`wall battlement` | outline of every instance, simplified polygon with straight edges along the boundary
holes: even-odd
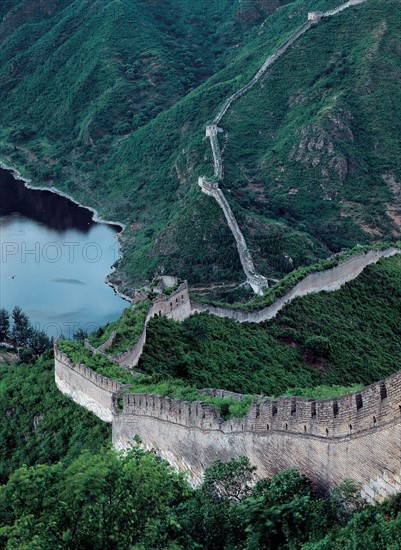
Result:
[[[306,474],[322,489],[333,487],[347,477],[363,483],[363,497],[370,501],[379,501],[401,489],[400,443],[401,439],[401,372],[357,392],[334,399],[324,400],[284,397],[255,404],[244,418],[224,421],[213,406],[199,402],[190,402],[143,394],[124,394],[121,410],[119,404],[119,396],[123,385],[95,373],[83,365],[75,365],[56,347],[56,382],[61,391],[105,421],[112,423],[113,443],[117,449],[129,448],[135,435],[139,435],[146,447],[152,449],[179,469],[188,470],[191,482],[195,485],[201,481],[205,467],[216,459],[226,460],[243,455],[247,455],[261,477],[269,476],[291,465]],[[227,395],[223,390],[211,390],[218,395]]]
[[[83,365],[74,365],[55,345],[55,382],[61,391],[105,421],[113,423],[113,445],[120,450],[130,446],[135,435],[139,435],[145,445],[154,449],[176,467],[190,471],[190,478],[194,484],[201,482],[204,468],[216,458],[223,460],[245,455],[256,465],[260,476],[269,476],[287,467],[295,466],[323,488],[333,487],[347,477],[363,483],[363,496],[369,501],[378,500],[401,489],[401,463],[400,459],[401,423],[401,371],[358,392],[326,400],[286,397],[258,400],[243,418],[224,421],[214,407],[200,401],[190,402],[144,394],[127,394],[119,399],[123,384],[107,379]],[[243,321],[257,322],[274,316],[279,310],[296,297],[323,290],[333,291],[358,276],[367,265],[377,262],[381,258],[401,253],[400,249],[394,247],[381,251],[371,251],[353,256],[331,269],[310,274],[270,307],[254,312],[239,312],[247,317],[237,319],[235,310],[211,308],[210,313]],[[146,338],[146,325],[152,317],[161,315],[181,320],[200,310],[199,305],[190,303],[187,284],[183,283],[172,294],[159,296],[150,308],[144,330],[135,353],[138,361]],[[242,395],[222,390],[206,389],[205,394],[240,399]]]
[[[103,376],[82,364],[73,364],[66,354],[59,350],[56,342],[54,347],[55,365],[55,381],[57,386],[61,392],[69,397],[74,401],[92,412],[102,420],[111,423],[113,419],[112,412],[112,406],[113,396],[121,391],[124,386],[123,384]]]
[[[105,353],[112,345],[116,337],[116,333],[114,330],[107,341],[97,348],[94,348],[89,342],[87,338],[84,344],[86,348],[95,354],[99,354],[105,357],[109,360],[127,369],[131,369],[137,365],[143,350],[146,340],[146,334],[147,326],[151,318],[155,316],[164,316],[179,321],[183,320],[191,315],[191,308],[189,296],[188,284],[185,280],[183,283],[179,284],[178,288],[168,295],[162,293],[152,302],[145,320],[144,327],[135,344],[130,348],[123,352],[115,354]]]
[[[190,402],[152,395],[140,394],[129,394],[124,396],[122,409],[115,409],[114,413],[120,415],[146,416],[185,427],[220,431],[226,434],[237,432],[252,432],[258,435],[276,431],[302,435],[306,437],[333,438],[345,438],[395,423],[401,422],[401,370],[384,381],[376,383],[357,392],[326,400],[290,397],[280,397],[276,399],[266,399],[252,406],[248,414],[242,418],[224,421],[215,407],[198,401]],[[212,390],[211,394],[219,396],[231,396],[231,392],[220,390]],[[241,398],[241,394],[233,394],[237,398]]]
[[[334,267],[324,271],[313,272],[306,276],[283,296],[279,298],[271,305],[259,310],[251,311],[231,309],[213,306],[206,304],[192,302],[192,313],[206,312],[221,317],[230,318],[239,322],[252,322],[259,323],[274,318],[278,312],[296,298],[310,294],[326,291],[329,292],[337,290],[346,283],[356,278],[367,266],[377,262],[382,258],[389,257],[401,253],[401,249],[393,247],[383,250],[371,250],[365,253],[352,255],[348,258]]]

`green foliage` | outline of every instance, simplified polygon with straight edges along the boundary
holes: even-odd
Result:
[[[97,347],[106,342],[114,330],[116,333],[116,337],[111,347],[107,349],[107,353],[113,354],[125,351],[134,346],[144,328],[144,325],[150,305],[150,301],[138,302],[135,307],[130,307],[126,308],[120,318],[116,321],[108,323],[105,327],[97,330],[89,339],[92,346]]]
[[[94,455],[83,453],[70,464],[40,465],[29,468],[24,466],[12,474],[7,484],[0,488],[0,546],[10,548],[60,548],[92,548],[96,549],[111,548],[184,548],[183,542],[177,510],[178,504],[187,498],[190,491],[182,477],[154,455],[136,447],[127,453],[119,455],[112,450],[104,450]]]
[[[202,490],[208,493],[211,498],[217,500],[223,500],[236,503],[240,503],[244,498],[250,495],[251,491],[251,486],[256,468],[252,466],[246,457],[242,457],[238,459],[233,459],[225,463],[219,460],[215,461],[210,467],[206,469],[203,483]]]
[[[9,336],[10,323],[9,312],[3,308],[1,309],[0,310],[0,342],[1,342],[8,338]]]
[[[52,464],[62,459],[68,461],[75,459],[83,449],[88,449],[95,452],[110,439],[110,427],[84,409],[74,404],[57,389],[54,380],[54,362],[51,350],[33,363],[14,365],[0,365],[0,480],[4,481],[13,470],[24,464],[29,466],[37,463]]]
[[[401,248],[401,241],[393,243],[383,242],[378,242],[373,245],[357,246],[347,251],[335,255],[330,258],[311,265],[303,266],[293,270],[267,289],[262,296],[253,296],[244,303],[234,301],[229,303],[220,301],[210,300],[204,300],[197,298],[201,302],[205,302],[212,305],[235,309],[254,310],[263,308],[272,304],[279,298],[283,296],[293,288],[306,277],[312,273],[325,271],[335,267],[353,256],[362,254],[374,250],[384,250],[390,247]]]
[[[60,340],[58,345],[60,350],[66,353],[67,355],[74,364],[82,363],[99,374],[117,381],[127,384],[134,383],[135,379],[134,376],[115,363],[106,358],[101,355],[95,355],[90,351],[85,348],[82,341]]]
[[[104,376],[128,385],[124,393],[148,394],[188,401],[200,401],[213,405],[221,414],[222,418],[226,420],[235,417],[244,417],[249,411],[251,406],[255,401],[255,397],[251,395],[245,395],[240,399],[235,399],[231,397],[215,397],[202,392],[194,385],[190,385],[185,381],[168,376],[163,379],[157,372],[152,376],[131,373],[99,354],[95,355],[85,348],[82,341],[61,340],[58,348],[66,354],[75,365],[81,363]]]
[[[166,319],[154,319],[149,323],[146,345],[138,367],[144,372],[177,377],[201,387],[218,387],[237,392],[269,395],[296,394],[312,397],[328,398],[380,380],[399,370],[399,358],[401,354],[401,258],[397,255],[370,266],[356,279],[335,292],[305,296],[290,303],[273,320],[263,323],[240,323],[206,314],[196,315],[179,324]]]
[[[15,306],[11,314],[12,323],[10,323],[10,313],[4,309],[0,310],[0,342],[10,337],[16,346],[22,348],[19,353],[20,358],[22,362],[28,362],[42,353],[46,350],[52,348],[52,341],[43,330],[33,328],[29,318],[22,310],[19,306]]]
[[[241,280],[243,276],[234,241],[219,207],[196,186],[197,176],[211,173],[211,151],[203,137],[205,121],[210,121],[227,96],[248,82],[271,53],[304,22],[310,9],[327,9],[339,4],[339,0],[258,1],[254,3],[224,0],[219,2],[180,0],[176,2],[145,4],[140,0],[122,2],[104,1],[91,10],[90,5],[74,0],[56,3],[46,0],[36,10],[17,9],[18,0],[2,3],[3,14],[0,83],[0,157],[21,168],[34,182],[54,184],[84,203],[94,205],[105,216],[128,224],[121,238],[123,255],[112,278],[124,282],[121,289],[150,278],[161,267],[195,283]],[[261,84],[234,105],[222,124],[230,139],[224,139],[225,191],[257,261],[258,270],[273,277],[287,272],[293,267],[312,263],[345,246],[370,242],[396,229],[384,211],[395,201],[385,181],[399,181],[398,117],[393,115],[393,102],[397,106],[399,61],[391,45],[399,40],[400,28],[393,14],[397,1],[376,2],[371,10],[361,6],[317,25],[281,58]],[[309,158],[296,154],[302,143],[312,143]],[[382,145],[379,152],[371,139],[373,134]],[[314,147],[323,137],[323,150]]]

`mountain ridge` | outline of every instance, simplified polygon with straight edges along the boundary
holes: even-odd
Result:
[[[125,290],[164,269],[189,279],[192,284],[241,281],[241,270],[234,243],[217,208],[199,195],[196,185],[197,176],[206,171],[210,161],[203,138],[203,122],[209,118],[230,89],[234,91],[261,66],[256,61],[256,52],[263,47],[265,56],[268,48],[265,35],[276,44],[295,21],[305,20],[308,10],[335,7],[339,2],[302,2],[287,3],[263,20],[257,33],[251,30],[244,33],[244,45],[239,48],[232,61],[173,105],[133,133],[120,128],[117,135],[108,134],[90,144],[87,123],[79,125],[80,134],[89,144],[73,148],[71,153],[55,154],[54,146],[42,137],[25,135],[26,129],[6,130],[3,117],[0,155],[29,170],[32,179],[37,182],[49,179],[64,182],[59,186],[83,203],[89,202],[109,218],[113,217],[127,224],[127,230],[121,239],[124,256],[113,279]],[[229,201],[251,247],[260,259],[258,269],[270,276],[280,275],[299,265],[311,263],[343,247],[374,240],[380,236],[355,228],[353,217],[339,215],[332,201],[312,200],[313,208],[305,208],[305,199],[299,201],[299,188],[293,185],[287,190],[287,194],[272,192],[270,184],[252,175],[273,162],[275,172],[281,174],[282,154],[288,155],[281,145],[275,153],[264,150],[265,159],[261,165],[258,156],[242,168],[246,147],[233,117],[237,117],[238,107],[226,121],[229,138],[224,150],[231,190]],[[362,28],[362,18],[370,21],[380,13],[387,14],[392,10],[371,0],[353,11],[352,22],[354,29]],[[255,144],[256,119],[265,126],[271,122],[271,115],[263,109],[262,116],[255,119],[261,104],[259,98],[248,114],[252,123],[246,130]],[[381,234],[396,238],[397,231],[382,211],[370,215],[383,220]],[[296,181],[304,167],[302,162],[286,159],[288,177]],[[353,196],[346,199],[351,210],[359,209],[361,221],[365,228],[370,224],[364,220],[366,207],[363,203],[353,207]],[[378,189],[391,210],[393,202],[386,186],[375,180]],[[288,56],[298,58],[306,53],[304,39]],[[340,161],[328,179],[340,180],[341,165]],[[326,41],[330,33],[315,29],[308,45],[324,32]],[[31,150],[38,160],[28,161],[21,149]],[[395,170],[389,170],[390,176],[398,182],[397,163],[391,160]],[[302,128],[296,118],[291,123],[295,130]],[[246,186],[238,168],[245,169]],[[316,221],[311,223],[311,217],[316,211],[319,215]],[[314,197],[310,183],[307,197]],[[251,92],[259,96],[264,87]],[[109,95],[98,96],[108,103]],[[394,63],[395,74],[399,71],[398,62]],[[268,79],[279,82],[273,73]],[[99,109],[97,123],[103,121]],[[392,20],[388,25],[398,32]],[[52,159],[45,166],[42,158]],[[341,134],[338,139],[348,147]],[[298,203],[295,211],[293,204],[296,197]],[[306,78],[297,80],[303,86]],[[105,118],[104,128],[110,125]],[[244,70],[235,70],[235,64]],[[324,58],[317,63],[324,65]]]

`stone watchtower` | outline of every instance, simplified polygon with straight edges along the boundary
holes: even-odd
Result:
[[[308,21],[313,21],[317,22],[321,20],[323,18],[324,14],[324,12],[319,11],[315,11],[313,12],[309,12],[308,15]]]
[[[206,128],[206,137],[212,137],[217,135],[218,133],[223,132],[223,129],[218,127],[216,124],[211,124],[213,125],[207,125]]]

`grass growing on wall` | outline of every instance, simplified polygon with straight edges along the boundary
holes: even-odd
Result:
[[[95,355],[85,348],[82,341],[59,340],[59,349],[65,353],[74,364],[81,363],[99,374],[127,385],[123,393],[143,393],[187,401],[201,401],[215,406],[223,418],[240,417],[246,415],[255,399],[253,395],[245,395],[242,399],[238,400],[228,397],[214,397],[201,392],[196,386],[182,380],[178,380],[168,376],[163,379],[158,373],[154,375],[132,374],[100,355]]]
[[[201,387],[215,387],[243,393],[274,395],[295,394],[321,386],[344,386],[348,388],[358,384],[366,385],[385,378],[400,369],[401,353],[401,257],[397,255],[367,267],[359,277],[335,292],[316,294],[298,298],[281,310],[275,319],[260,324],[240,323],[206,314],[196,315],[179,324],[166,319],[153,319],[148,327],[146,345],[138,366],[143,372],[174,376]],[[324,397],[331,396],[329,388]]]
[[[138,302],[134,307],[127,307],[118,320],[108,323],[106,326],[99,329],[89,337],[89,342],[96,348],[107,341],[114,330],[116,333],[116,337],[111,347],[106,350],[107,353],[113,354],[125,351],[134,346],[143,330],[146,318],[150,305],[149,301]]]

